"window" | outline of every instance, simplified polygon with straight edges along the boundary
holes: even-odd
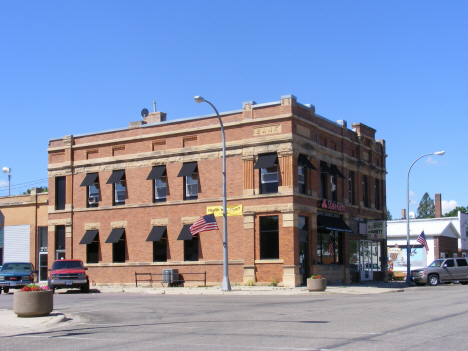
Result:
[[[91,243],[86,245],[87,253],[86,258],[87,256],[87,263],[98,263],[99,261],[99,251],[100,247],[99,240],[99,234],[97,234]]]
[[[355,199],[355,173],[352,171],[350,171],[349,174],[349,203],[352,204],[356,204],[354,203]]]
[[[299,193],[304,194],[308,193],[307,192],[306,182],[307,174],[306,167],[300,164],[299,163],[298,170],[298,181]]]
[[[125,228],[113,228],[109,236],[106,241],[106,243],[112,243],[112,263],[124,263],[127,257],[126,248],[126,237]]]
[[[455,267],[455,263],[454,259],[448,259],[444,262],[444,266],[449,267]]]
[[[65,210],[66,192],[66,178],[67,177],[64,176],[60,177],[56,177],[55,192],[56,192],[55,197],[56,206],[56,210]]]
[[[184,261],[198,261],[199,257],[199,239],[198,235],[192,236],[192,240],[184,240]]]
[[[336,180],[336,176],[330,176],[330,186],[331,200],[333,201],[337,201],[337,191]]]
[[[260,217],[260,259],[279,259],[279,231],[278,216],[270,216],[266,217]]]
[[[317,234],[317,253],[319,260],[318,260],[320,264],[326,264],[341,263],[341,253],[340,236],[337,231],[332,231],[328,232],[322,232]]]
[[[165,202],[167,193],[167,186],[166,165],[160,166],[154,166],[151,171],[146,180],[154,180],[153,186],[154,202]]]
[[[198,175],[195,171],[193,174],[185,177],[185,198],[186,200],[190,200],[197,199],[198,197]]]
[[[106,184],[113,184],[113,205],[125,205],[126,193],[126,187],[125,170],[115,170],[110,177]]]
[[[153,241],[153,262],[166,262],[168,257],[168,248],[167,231],[165,226],[156,226],[152,228],[146,241]]]
[[[360,272],[359,263],[360,259],[359,250],[359,241],[357,240],[349,240],[348,264],[350,265],[350,271],[353,272]]]
[[[365,207],[369,207],[368,198],[368,177],[365,175],[363,175],[362,178],[362,196],[363,204]]]
[[[98,207],[99,197],[100,194],[99,189],[99,174],[97,173],[87,173],[83,181],[80,186],[82,187],[85,186],[87,187],[87,207]]]
[[[320,169],[321,196],[323,199],[327,199],[328,197],[327,191],[328,189],[328,182],[329,176],[328,167],[325,162],[321,162]]]
[[[198,199],[198,167],[197,162],[192,162],[188,163],[184,163],[177,177],[184,177],[184,200],[193,200]]]
[[[379,210],[381,209],[380,198],[380,181],[377,179],[375,179],[375,190],[374,188],[375,194],[375,207],[378,211]]]
[[[155,202],[164,202],[166,201],[167,185],[167,177],[162,175],[160,179],[156,179],[154,180],[155,192]]]
[[[47,252],[48,250],[48,227],[39,227],[38,230],[38,241],[39,251],[42,252]]]
[[[461,267],[468,266],[467,262],[465,258],[457,258],[456,260],[458,267]]]
[[[57,227],[56,225],[55,236],[55,243],[56,259],[64,259],[65,257],[65,226],[63,225],[58,225]]]
[[[274,193],[278,193],[278,160],[276,152],[275,154],[271,154],[259,155],[256,164],[254,165],[254,169],[260,169],[260,194]]]

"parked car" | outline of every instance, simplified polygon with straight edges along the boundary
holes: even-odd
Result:
[[[434,261],[426,268],[411,270],[411,279],[418,285],[424,285],[427,283],[428,285],[435,286],[442,282],[453,282],[458,281],[464,285],[468,284],[468,261],[464,258],[450,258],[446,259],[439,259]]]
[[[34,269],[33,265],[29,262],[8,262],[3,264],[0,273],[0,294],[3,288],[4,293],[8,293],[10,289],[19,289],[27,285],[35,282],[35,278],[34,274],[37,275],[38,271]]]
[[[85,271],[88,269],[84,267],[82,260],[71,259],[55,260],[49,270],[50,274],[48,278],[48,287],[55,291],[55,289],[64,288],[80,288],[82,292],[89,292],[89,280],[87,275]]]

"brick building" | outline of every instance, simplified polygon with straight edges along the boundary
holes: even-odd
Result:
[[[13,262],[18,261],[31,262],[39,272],[40,276],[43,280],[47,279],[48,258],[47,251],[48,217],[48,194],[42,192],[42,189],[32,188],[30,194],[0,197],[0,266],[5,262]]]
[[[285,286],[298,286],[312,273],[326,274],[330,282],[359,280],[363,264],[369,257],[378,262],[371,277],[384,280],[380,261],[387,256],[384,236],[367,237],[367,222],[386,220],[385,189],[385,144],[383,140],[375,140],[375,130],[361,123],[353,124],[351,131],[345,121],[333,122],[316,114],[314,106],[299,104],[295,96],[289,95],[276,102],[260,104],[245,102],[241,110],[221,113],[226,135],[227,205],[242,209],[238,215],[228,216],[229,276],[232,283],[246,283],[250,281],[267,284],[276,279]],[[166,113],[154,111],[139,122],[130,122],[128,128],[65,137],[49,140],[49,249],[49,259],[65,257],[83,259],[93,284],[133,283],[135,272],[161,273],[163,269],[178,269],[181,274],[207,271],[207,283],[218,284],[222,281],[222,217],[218,217],[219,231],[203,232],[193,237],[187,234],[188,228],[212,206],[222,206],[222,141],[218,118],[214,115],[166,121]]]

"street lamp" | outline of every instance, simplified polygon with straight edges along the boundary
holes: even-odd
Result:
[[[214,105],[200,96],[195,96],[194,99],[197,103],[207,102],[213,108],[217,115],[221,128],[222,135],[223,159],[223,274],[222,291],[231,291],[228,273],[228,254],[227,231],[227,216],[226,193],[226,159],[225,136],[224,129],[222,121],[218,112]]]
[[[408,171],[407,178],[407,215],[406,213],[407,221],[407,274],[406,283],[409,284],[411,283],[411,279],[410,274],[411,274],[410,265],[410,236],[409,215],[409,177],[411,169],[416,162],[420,159],[426,156],[433,155],[439,155],[441,156],[445,154],[445,151],[438,151],[438,152],[426,154],[421,156],[414,161],[410,167]]]
[[[8,175],[8,196],[10,196],[10,189],[11,173],[11,168],[7,167],[3,167],[3,172]]]

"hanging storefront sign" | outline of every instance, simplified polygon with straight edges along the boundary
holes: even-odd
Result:
[[[336,211],[344,212],[345,210],[345,206],[338,203],[338,202],[326,200],[327,199],[323,199],[320,203],[319,201],[319,208],[331,210]]]
[[[242,215],[242,205],[236,205],[232,206],[227,206],[227,216],[238,216]],[[208,208],[207,206],[206,214],[214,214],[216,218],[217,217],[222,217],[223,215],[223,207],[221,206],[209,206]]]
[[[368,239],[386,239],[386,221],[368,221],[367,224],[367,235]]]

